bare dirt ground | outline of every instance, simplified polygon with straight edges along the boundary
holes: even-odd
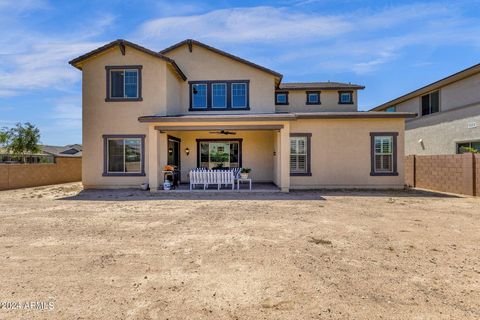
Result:
[[[0,309],[0,319],[480,319],[480,198],[449,197],[417,192],[293,192],[289,194],[172,194],[154,195],[139,191],[81,191],[80,183],[0,192],[0,302],[50,301],[55,309],[41,311],[34,308]]]

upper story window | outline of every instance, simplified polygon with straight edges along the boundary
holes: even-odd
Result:
[[[207,110],[207,111],[223,109],[249,109],[249,80],[220,80],[218,81],[190,81],[190,110]]]
[[[232,100],[231,104],[232,108],[246,108],[247,106],[247,84],[245,83],[232,83],[231,86],[231,90]]]
[[[193,84],[191,89],[192,95],[192,108],[197,109],[203,109],[207,108],[207,84],[201,83],[197,84]]]
[[[107,92],[106,101],[142,101],[141,92],[141,72],[142,66],[106,66]]]
[[[339,104],[353,104],[353,92],[351,91],[339,91]]]
[[[306,93],[307,101],[306,99],[306,104],[321,104],[320,99],[320,91],[307,91]]]
[[[276,92],[275,95],[275,104],[278,105],[287,105],[289,104],[288,99],[288,92]]]
[[[227,84],[225,83],[212,83],[211,89],[212,91],[212,108],[226,108],[227,106]]]
[[[387,108],[386,107],[385,112],[396,112],[396,106],[391,106]]]
[[[421,97],[422,116],[434,113],[439,112],[439,103],[440,105],[439,96],[439,91],[435,91],[425,95]]]

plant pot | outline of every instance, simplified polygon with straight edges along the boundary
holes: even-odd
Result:
[[[149,185],[147,184],[149,183],[142,183],[140,186],[141,190],[145,191],[148,190]]]
[[[248,179],[248,175],[250,174],[246,173],[240,173],[241,179]]]

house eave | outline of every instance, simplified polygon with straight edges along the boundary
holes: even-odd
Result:
[[[227,115],[223,114],[211,115],[173,115],[171,116],[159,115],[140,116],[137,121],[144,123],[180,122],[221,122],[244,121],[293,121],[299,119],[396,119],[403,118],[403,119],[416,117],[416,113],[398,112],[393,113],[391,112],[314,112],[310,113],[279,113],[257,114],[243,114]]]
[[[188,45],[190,49],[193,48],[193,45],[196,45],[234,60],[272,75],[276,78],[277,84],[280,84],[283,77],[280,73],[247,60],[234,55],[201,42],[193,39],[186,39],[162,50],[159,53],[163,55],[175,49],[184,45]]]
[[[211,115],[213,114],[205,115],[181,115],[163,116],[157,115],[143,116],[138,118],[138,122],[221,122],[244,121],[286,121],[295,120],[295,115],[291,113],[267,113],[265,114],[221,114]]]
[[[122,39],[118,39],[107,44],[69,61],[69,64],[78,69],[82,70],[81,63],[88,59],[92,58],[105,51],[114,47],[118,46],[124,55],[125,52],[125,47],[128,46],[135,49],[165,61],[172,66],[174,70],[183,81],[187,80],[186,76],[173,59],[151,50],[126,40]]]
[[[401,118],[405,119],[410,118],[414,118],[418,115],[416,113],[402,112],[379,112],[361,111],[356,112],[322,112],[300,113],[295,113],[297,119],[396,119]]]

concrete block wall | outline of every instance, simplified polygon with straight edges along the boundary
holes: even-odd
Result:
[[[57,157],[55,163],[35,164],[0,164],[0,190],[5,190],[40,186],[63,183],[81,181],[81,158],[65,157]]]
[[[469,195],[480,195],[479,176],[480,161],[480,156],[469,153],[452,155],[407,156],[405,160],[406,166],[405,184],[408,186],[444,192],[455,193]]]
[[[414,155],[410,155],[405,157],[404,165],[405,169],[405,185],[409,187],[414,187],[415,185],[415,157]]]

